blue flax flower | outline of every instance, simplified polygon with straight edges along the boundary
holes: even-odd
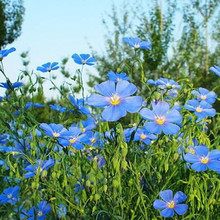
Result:
[[[77,122],[77,127],[80,127],[81,128],[81,132],[84,133],[90,130],[93,130],[96,126],[96,122],[94,118],[90,117],[88,117],[86,121],[82,121],[78,123]]]
[[[216,65],[213,66],[215,67],[211,67],[210,70],[210,71],[214,72],[217,76],[220,76],[220,67]]]
[[[58,124],[53,124],[55,123],[50,124],[42,123],[41,125],[40,123],[40,128],[44,130],[46,134],[47,135],[51,137],[58,138],[62,133],[67,131],[67,129],[62,126],[64,125]]]
[[[123,73],[116,73],[112,71],[110,71],[107,75],[109,79],[110,80],[116,83],[117,82],[122,81],[120,80],[124,80],[129,81],[129,77],[125,74],[127,73],[121,72]]]
[[[220,151],[216,149],[209,152],[209,148],[203,145],[199,145],[194,147],[194,152],[186,153],[188,154],[184,155],[184,158],[187,162],[192,163],[191,168],[197,171],[198,172],[202,171],[206,171],[207,169],[208,168],[214,171],[220,171]]]
[[[4,88],[9,90],[10,89],[18,88],[22,86],[23,86],[25,85],[21,82],[10,83],[10,82],[3,83],[4,82],[0,83],[0,87]]]
[[[59,68],[58,63],[59,62],[51,62],[53,63],[49,62],[42,65],[43,66],[39,66],[38,65],[37,70],[42,72],[44,73],[47,72],[51,72],[53,70],[57,70]]]
[[[0,61],[2,61],[4,57],[5,57],[9,54],[15,51],[16,50],[13,46],[12,48],[3,50],[0,50]]]
[[[196,98],[195,96],[196,100],[201,101],[205,101],[210,104],[213,104],[216,100],[217,94],[216,96],[215,92],[207,90],[208,89],[202,88],[201,87],[197,90],[199,91],[194,90],[193,89],[192,94],[196,96]]]
[[[26,178],[34,177],[39,170],[40,176],[45,169],[47,171],[50,167],[54,165],[54,161],[53,159],[49,159],[44,161],[40,160],[37,160],[36,164],[35,165],[31,165],[33,164],[27,166],[27,167],[23,170],[28,171],[28,172],[24,174],[25,179]]]
[[[124,80],[122,80],[116,84],[112,81],[106,81],[102,83],[95,86],[95,89],[102,95],[95,94],[91,95],[88,99],[88,104],[92,106],[94,106],[100,108],[106,107],[102,113],[102,117],[107,121],[116,121],[127,114],[127,112],[133,113],[138,112],[142,105],[142,97],[138,96],[134,96],[130,97],[131,95],[135,93],[137,89],[135,85]]]
[[[95,64],[96,60],[96,59],[90,56],[90,54],[78,54],[80,55],[76,54],[73,54],[72,57],[75,63],[82,65],[87,65],[91,66]]]
[[[143,41],[139,38],[128,37],[124,37],[123,40],[123,41],[131,47],[135,48],[136,49],[151,49],[152,44],[151,42]]]
[[[178,110],[172,109],[170,109],[170,107],[168,103],[163,101],[160,101],[156,103],[154,102],[152,105],[152,110],[151,110],[147,108],[143,108],[140,112],[141,117],[147,120],[152,121],[150,122],[145,123],[144,128],[151,133],[161,134],[162,130],[165,134],[177,134],[180,128],[177,124],[180,124],[182,120],[182,117]]]
[[[76,127],[70,127],[67,131],[62,133],[62,134],[59,138],[59,143],[64,146],[72,146],[78,150],[80,150],[85,147],[84,146],[81,142],[81,139],[86,135],[81,135],[81,129]]]
[[[66,216],[67,210],[66,206],[64,204],[60,204],[58,210],[58,217],[61,218]]]
[[[206,101],[202,101],[200,102],[196,100],[188,100],[186,104],[184,105],[185,109],[189,110],[190,111],[194,111],[196,116],[200,119],[207,118],[205,117],[211,116],[209,117],[214,117],[216,113],[216,110],[212,108],[212,106],[208,103]]]
[[[163,78],[161,78],[155,81],[151,79],[147,80],[147,83],[153,85],[155,85],[162,89],[180,89],[181,87],[178,83],[171,79]]]
[[[85,115],[89,115],[91,114],[89,109],[85,107],[86,105],[83,101],[83,99],[76,99],[71,95],[69,95],[69,98],[71,102],[75,107],[77,109],[77,113],[78,112]]]
[[[15,205],[19,200],[18,193],[19,195],[20,186],[16,186],[14,187],[10,187],[6,188],[0,196],[0,203],[2,204],[9,203],[13,205]]]
[[[84,138],[83,136],[82,142],[86,144],[94,147],[98,147],[102,149],[103,145],[103,141],[101,137],[104,135],[102,135],[98,132],[96,132],[88,131],[87,133],[86,131]]]
[[[147,145],[148,145],[152,142],[150,141],[153,140],[157,139],[157,136],[154,135],[149,133],[148,131],[142,128],[138,128],[136,132],[134,137],[134,141],[141,141]]]
[[[56,104],[52,105],[51,103],[50,107],[51,109],[57,111],[61,112],[65,112],[66,110],[66,108],[61,106],[59,106]]]
[[[181,215],[185,214],[188,208],[188,205],[184,204],[179,204],[183,202],[187,199],[187,197],[183,192],[179,191],[173,197],[173,193],[172,190],[165,190],[159,193],[160,197],[164,200],[157,199],[154,201],[153,206],[156,209],[164,209],[159,213],[164,217],[173,217],[174,215],[174,210],[177,214]]]
[[[29,216],[28,220],[35,220],[35,214],[36,212],[37,220],[43,220],[45,219],[47,214],[51,211],[51,206],[49,204],[48,205],[46,201],[42,201],[38,204],[38,208],[37,209],[34,205],[26,214]]]
[[[37,103],[27,102],[26,107],[28,109],[32,108],[30,107],[42,108],[45,106],[39,103]]]

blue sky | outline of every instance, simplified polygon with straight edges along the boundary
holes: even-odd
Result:
[[[98,51],[104,50],[104,38],[105,30],[102,24],[102,19],[106,14],[111,12],[112,5],[113,1],[117,5],[121,4],[124,0],[111,1],[113,0],[24,0],[25,11],[26,9],[21,36],[16,41],[7,47],[13,46],[18,50],[6,58],[4,61],[5,70],[11,80],[16,81],[19,71],[23,68],[20,55],[23,51],[29,51],[29,54],[31,62],[28,70],[35,70],[36,67],[47,62],[59,61],[64,57],[70,57],[74,53],[90,53],[88,42]],[[68,63],[68,68],[73,72],[79,67],[70,59]],[[95,67],[90,67],[90,71],[96,72]],[[0,76],[0,80],[4,82],[4,78]]]

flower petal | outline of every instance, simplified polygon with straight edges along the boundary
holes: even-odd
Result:
[[[125,116],[126,114],[126,110],[122,107],[120,105],[114,106],[111,105],[111,106],[106,107],[102,113],[102,117],[107,121],[116,121],[120,119],[120,118]]]
[[[184,204],[177,204],[174,208],[174,209],[177,213],[177,214],[181,215],[185,214],[188,208],[188,205]]]
[[[162,201],[163,200],[156,199],[153,204],[153,207],[156,209],[163,209],[167,207],[166,202]]]
[[[174,215],[174,210],[170,208],[167,208],[163,210],[159,213],[164,217],[173,217]]]
[[[137,88],[134,84],[127,82],[129,81],[122,80],[118,82],[116,86],[116,93],[121,97],[126,97],[132,95],[136,92]]]
[[[173,199],[173,194],[172,190],[165,190],[161,192],[159,193],[161,194],[159,194],[162,199],[167,202],[168,202]]]

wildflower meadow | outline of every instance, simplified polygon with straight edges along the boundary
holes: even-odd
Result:
[[[98,62],[92,55],[75,53],[70,57],[73,67],[77,69],[74,77],[65,73],[65,67],[63,63],[53,61],[40,64],[32,71],[21,71],[17,76],[17,81],[12,83],[3,62],[10,56],[17,56],[17,52],[14,47],[0,51],[0,72],[6,81],[0,83],[0,89],[5,90],[5,95],[0,98],[0,174],[1,178],[0,195],[0,219],[9,219],[40,220],[47,219],[84,220],[134,220],[181,219],[220,220],[220,115],[215,109],[215,103],[219,101],[218,94],[203,87],[195,88],[191,80],[185,75],[179,75],[177,81],[170,78],[159,78],[149,79],[145,74],[143,65],[136,52],[140,50],[151,50],[152,43],[136,37],[126,37],[121,39],[121,43],[132,49],[136,59],[126,65],[139,66],[140,72],[130,71],[126,72],[109,70],[105,75],[109,79],[96,84],[90,95],[86,95],[83,79],[84,67],[90,68]],[[44,86],[46,82],[58,95],[57,102],[49,103],[44,98]],[[209,74],[220,76],[220,68],[217,64],[210,67]],[[54,80],[59,73],[69,82],[57,85]],[[134,74],[139,77],[139,83],[135,84],[133,80]],[[77,96],[73,88],[74,84],[78,86]],[[147,91],[146,95],[140,91]]]

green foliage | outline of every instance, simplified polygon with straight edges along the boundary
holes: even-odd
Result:
[[[11,43],[17,38],[20,36],[21,32],[21,27],[23,20],[24,10],[25,12],[23,5],[23,0],[1,0],[0,3],[0,48],[1,48]]]

